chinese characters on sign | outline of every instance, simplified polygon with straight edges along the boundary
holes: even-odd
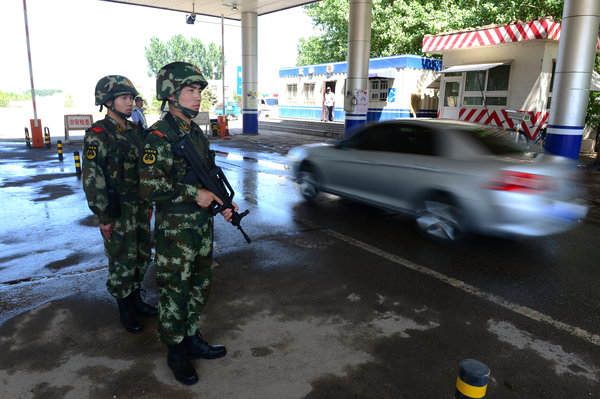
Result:
[[[69,132],[71,130],[85,130],[91,127],[93,121],[93,117],[90,113],[90,115],[64,115],[65,142],[70,143],[70,139]]]
[[[92,115],[65,115],[66,128],[69,130],[84,130],[90,128],[93,122]]]

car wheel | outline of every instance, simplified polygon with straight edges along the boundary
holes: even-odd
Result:
[[[305,169],[301,171],[300,170],[297,181],[299,185],[300,192],[304,198],[309,201],[315,200],[319,192],[318,187],[318,179],[316,173],[309,169]]]
[[[449,243],[457,243],[464,240],[468,234],[468,219],[465,213],[449,196],[440,194],[424,201],[418,212],[416,221],[419,231],[428,238],[438,242]]]

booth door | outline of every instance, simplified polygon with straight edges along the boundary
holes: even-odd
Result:
[[[443,101],[441,111],[441,118],[444,118],[458,120],[460,105],[462,81],[462,77],[458,76],[451,77],[447,77],[443,80],[442,93],[441,93]]]

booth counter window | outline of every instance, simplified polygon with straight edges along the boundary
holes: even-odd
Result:
[[[441,71],[447,76],[464,75],[464,87],[462,103],[466,106],[483,106],[485,101],[485,105],[490,106],[507,106],[509,81],[510,77],[510,66],[505,61],[500,63],[480,64],[454,66]]]
[[[483,100],[485,97],[485,104],[491,106],[506,106],[508,95],[508,85],[510,73],[510,65],[502,65],[486,70],[465,72],[465,86],[463,100],[464,105],[483,105]]]

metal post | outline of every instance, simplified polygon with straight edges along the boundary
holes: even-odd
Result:
[[[32,59],[31,55],[29,34],[27,13],[26,0],[23,0],[24,19],[25,25],[26,39],[27,49],[29,68],[30,80],[32,100],[34,115],[35,127],[39,127],[39,120],[38,122],[36,103],[35,94],[33,74],[32,67]]]
[[[257,51],[258,47],[257,34],[257,12],[242,12],[241,22],[242,26],[242,72],[243,102],[242,106],[243,110],[243,134],[258,134],[258,70]]]
[[[368,104],[361,104],[361,98],[368,100],[368,96],[364,96],[364,91],[368,91],[368,79],[372,14],[372,0],[350,0],[349,20],[348,29],[349,34],[348,41],[348,54],[347,58],[348,68],[346,87],[346,93],[344,93],[344,109],[346,113],[345,122],[345,136],[349,136],[355,128],[365,124],[367,117],[367,110]]]
[[[564,4],[558,53],[558,58],[556,66],[550,115],[544,149],[548,153],[578,159],[583,135],[586,114],[590,90],[590,83],[593,69],[600,17],[600,0],[565,0]]]
[[[222,76],[222,115],[226,117],[226,109],[225,86],[225,61],[224,38],[224,17],[222,13],[221,15],[221,20],[222,42],[222,51],[221,58],[222,66],[221,70]]]

